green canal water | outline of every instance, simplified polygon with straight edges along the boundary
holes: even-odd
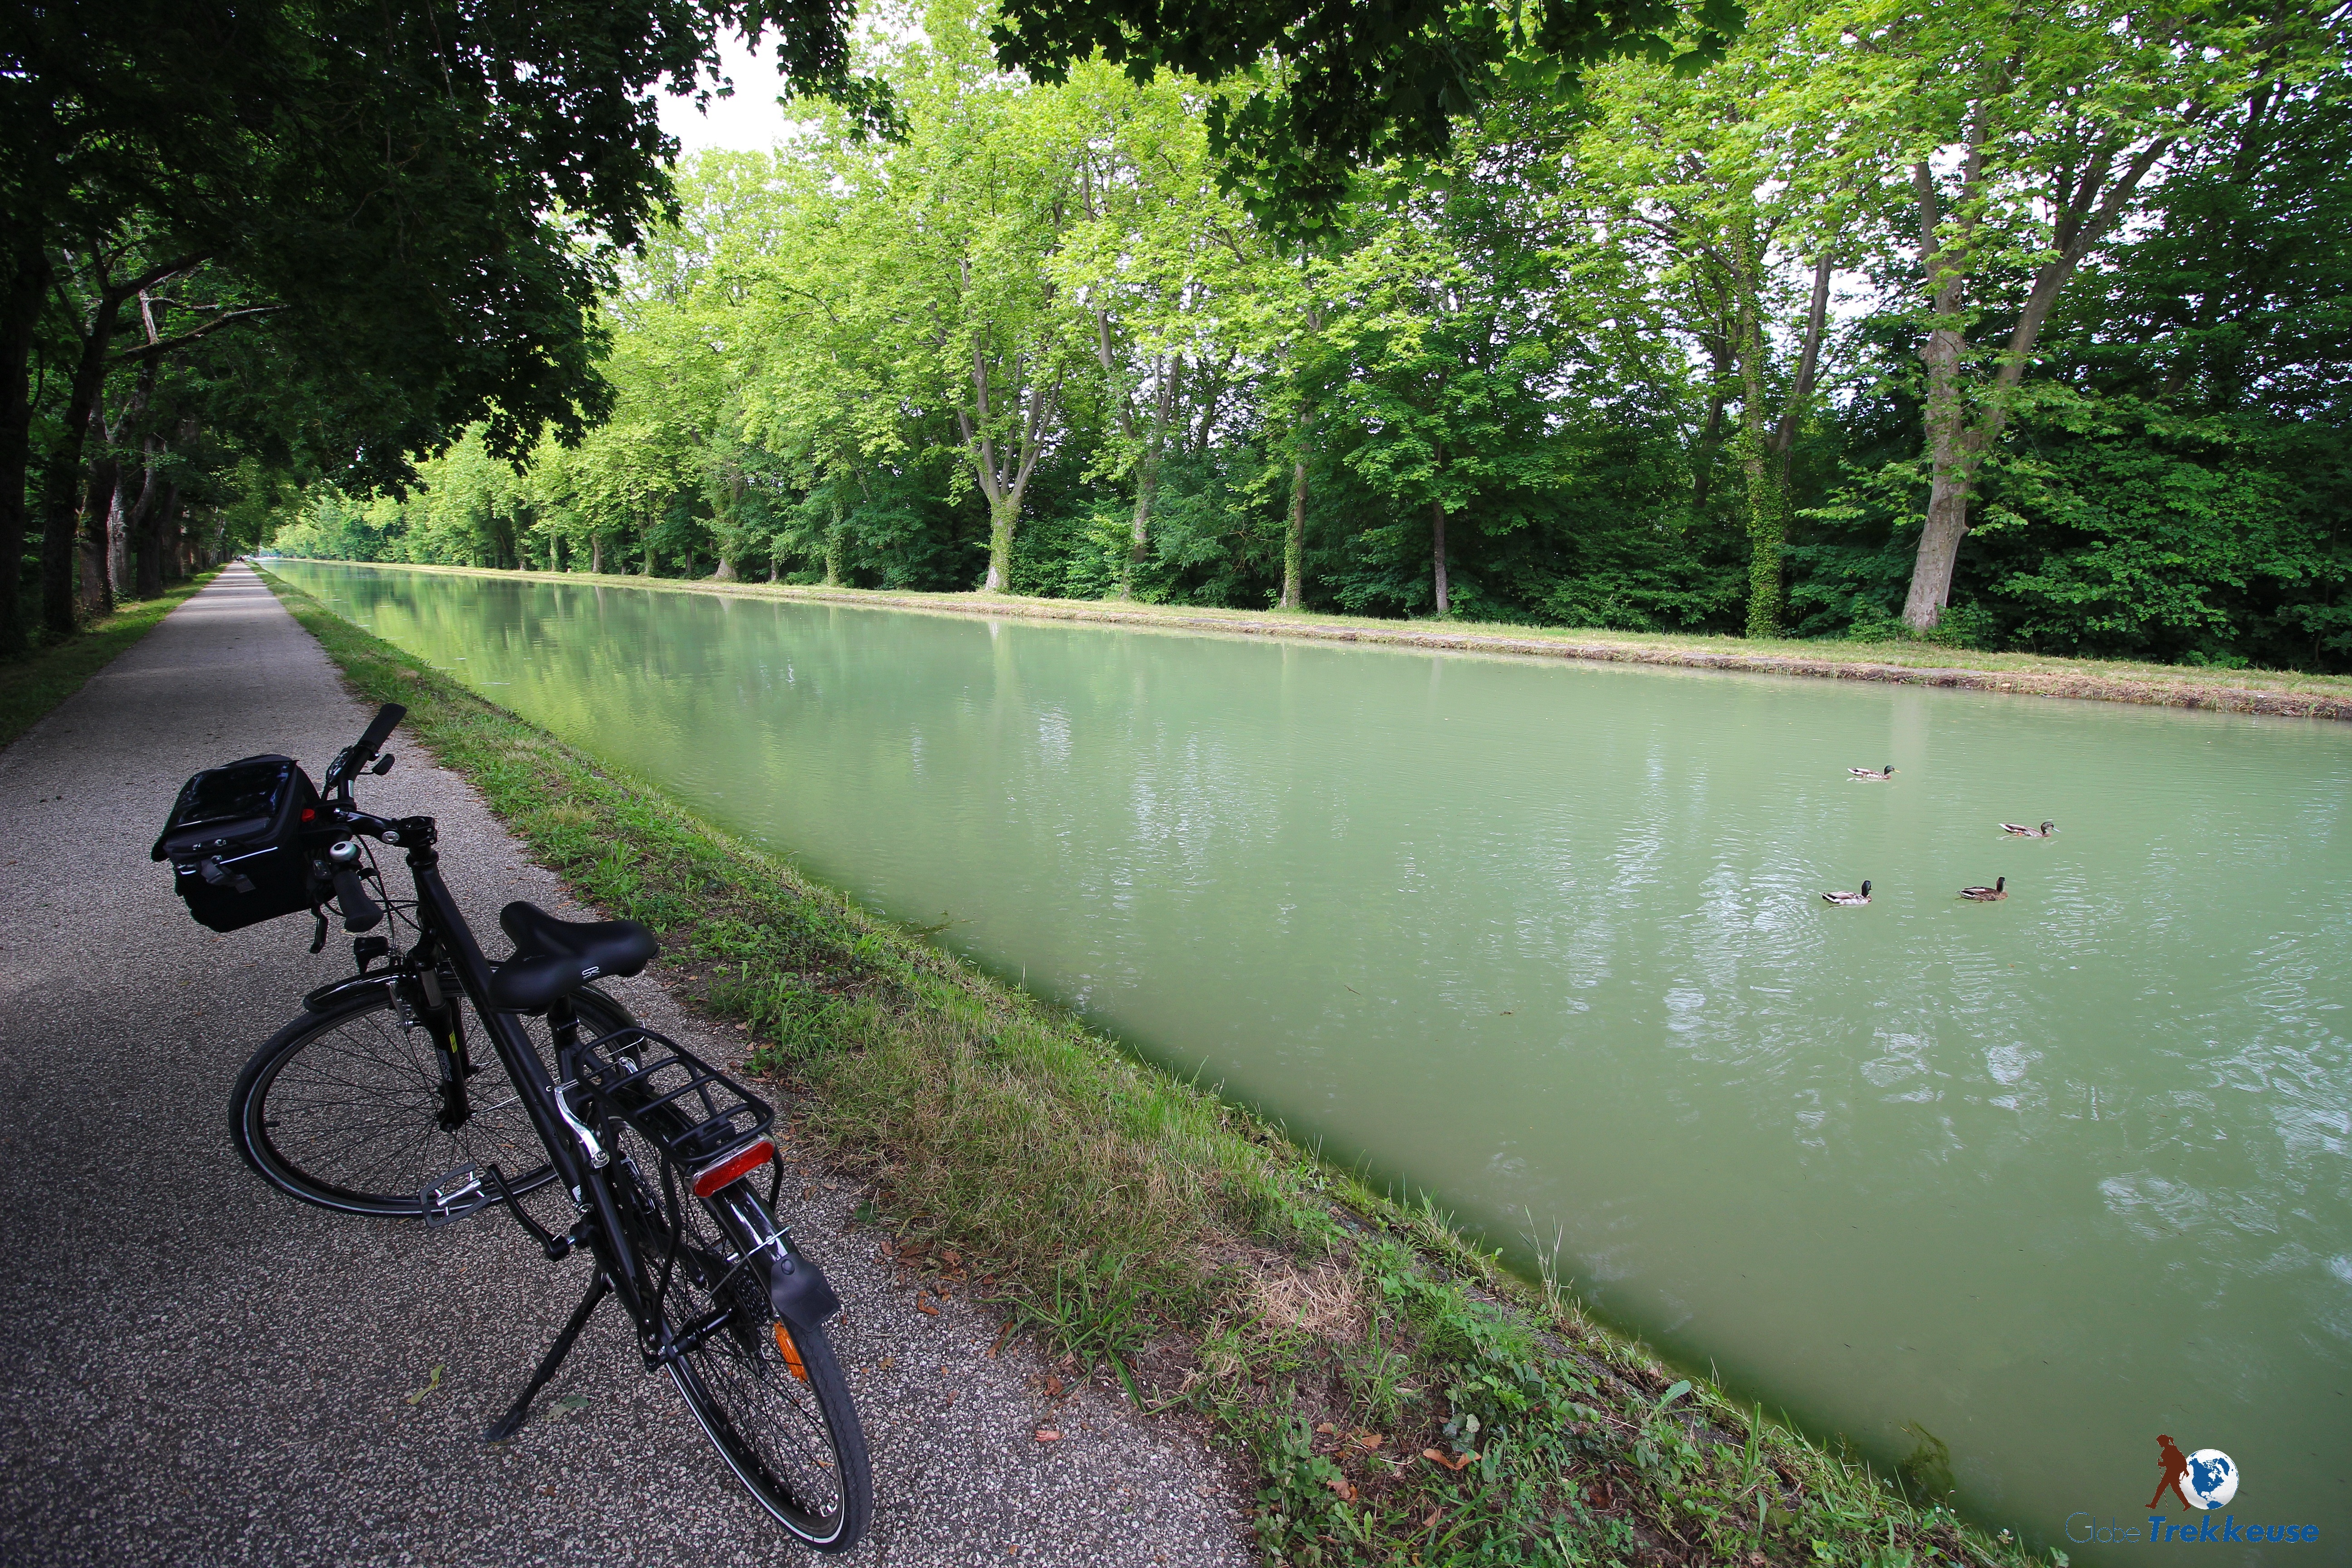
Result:
[[[2162,1433],[2238,1461],[2237,1519],[2320,1526],[2320,1543],[2211,1561],[2345,1561],[2352,1500],[2352,726],[1876,686],[1444,655],[289,563],[274,566],[362,625],[896,918],[947,926],[941,942],[1079,1010],[1152,1058],[1257,1106],[1399,1192],[1422,1190],[1523,1259],[1556,1247],[1566,1275],[1599,1312],[1740,1392],[1888,1461],[1930,1433],[1948,1446],[1964,1508],[2054,1546],[2089,1516],[2145,1523]],[[1956,889],[2005,876],[2007,902],[1963,903]],[[1843,910],[1818,897],[1868,879],[1875,901]],[[1995,825],[2048,819],[2052,840],[2006,838]],[[1849,766],[1893,763],[1893,783],[1853,781]],[[2078,1563],[2134,1557],[2073,1545]]]

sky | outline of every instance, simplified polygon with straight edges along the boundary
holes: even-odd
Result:
[[[775,100],[782,87],[772,47],[754,57],[739,34],[723,41],[721,52],[726,73],[735,81],[735,96],[726,99],[712,98],[707,114],[697,112],[691,99],[661,98],[661,127],[681,143],[681,162],[706,149],[768,152],[790,123]]]

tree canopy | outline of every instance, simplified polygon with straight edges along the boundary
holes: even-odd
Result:
[[[1577,91],[1496,92],[1435,146],[1360,171],[1318,237],[1258,220],[1217,143],[1216,120],[1264,84],[1213,84],[1098,51],[1044,82],[1001,68],[996,14],[942,3],[867,63],[892,81],[903,134],[865,139],[844,112],[768,155],[709,154],[686,175],[678,216],[620,268],[601,306],[616,404],[574,453],[543,445],[523,476],[461,528],[429,498],[460,470],[427,465],[424,497],[320,497],[283,543],[320,553],[781,579],[1807,637],[1905,635],[2063,652],[2337,668],[2352,666],[2352,550],[2344,536],[2345,252],[2327,224],[2348,121],[2343,54],[2327,27],[2204,10],[2197,63],[2114,17],[2087,41],[2057,13],[1986,13],[1981,50],[1948,26],[1862,4],[1760,7],[1719,61],[1697,72],[1634,51],[1586,67]],[[1915,613],[1933,520],[1958,495],[1964,521],[1933,616]]]

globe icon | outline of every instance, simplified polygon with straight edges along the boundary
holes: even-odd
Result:
[[[2239,1471],[2228,1455],[2218,1449],[2205,1447],[2188,1456],[2186,1472],[2180,1479],[2180,1487],[2190,1503],[2201,1510],[2211,1510],[2230,1503],[2239,1486]]]

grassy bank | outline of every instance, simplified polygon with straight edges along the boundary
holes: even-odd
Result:
[[[206,571],[150,600],[121,600],[114,613],[97,621],[68,640],[31,649],[20,658],[0,663],[0,746],[6,745],[78,689],[98,671],[152,629],[163,616],[211,581],[217,571]]]
[[[849,604],[943,613],[1102,623],[1208,632],[1835,679],[2297,717],[2352,720],[2352,676],[2192,667],[1975,650],[1929,640],[1865,642],[1640,634],[1447,620],[1404,621],[1331,615],[1221,609],[986,595],[900,593],[606,574],[533,573],[460,567],[401,565],[401,571]]]
[[[742,1025],[758,1064],[791,1090],[794,1135],[868,1185],[867,1217],[940,1289],[982,1297],[1057,1354],[1122,1384],[1141,1405],[1197,1412],[1250,1469],[1266,1559],[1290,1564],[2024,1564],[2023,1549],[1965,1526],[1933,1500],[1949,1489],[1948,1468],[1927,1454],[1908,1473],[1914,1499],[1588,1321],[1562,1291],[1519,1282],[1431,1210],[1399,1207],[1322,1163],[1250,1115],[1131,1058],[1072,1018],[947,956],[473,695],[281,583],[277,590],[369,700],[406,703],[411,733],[476,785],[508,826],[588,902],[659,931],[666,980],[712,1016]]]

